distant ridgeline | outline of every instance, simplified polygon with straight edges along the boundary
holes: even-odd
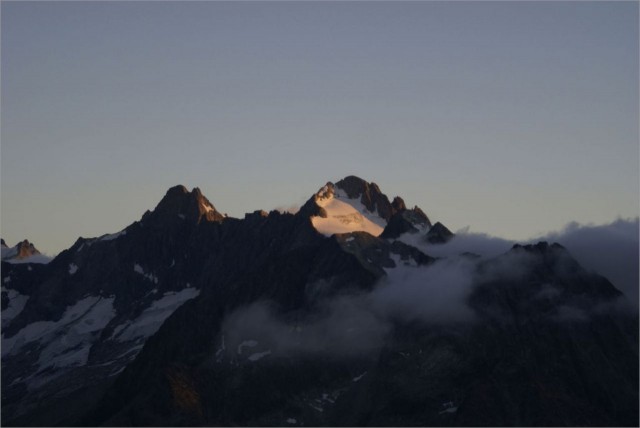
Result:
[[[578,264],[559,243],[518,246],[494,258],[468,252],[436,259],[430,251],[457,238],[440,222],[433,223],[420,207],[408,208],[400,196],[390,200],[376,184],[351,176],[323,186],[295,213],[255,211],[240,219],[224,216],[197,188],[171,187],[155,208],[121,231],[97,238],[81,238],[50,261],[26,240],[9,249],[2,240],[2,426],[304,426],[638,426],[638,315],[629,309],[621,292],[607,279]]]

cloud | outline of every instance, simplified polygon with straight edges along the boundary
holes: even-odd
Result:
[[[368,296],[363,294],[322,300],[313,310],[304,314],[281,314],[272,302],[257,302],[237,310],[225,319],[221,330],[225,338],[227,356],[236,356],[241,354],[241,343],[256,343],[260,350],[269,350],[273,355],[280,356],[322,355],[337,357],[360,357],[379,350],[386,340],[392,325],[373,311],[368,300]]]
[[[439,260],[427,267],[415,268],[403,266],[387,270],[387,276],[371,294],[373,306],[377,312],[385,315],[385,317],[404,321],[419,321],[431,323],[445,323],[469,321],[473,319],[473,311],[466,305],[466,300],[472,289],[476,261],[463,257],[457,257],[448,259]]]
[[[430,255],[436,257],[447,257],[461,254],[465,252],[470,252],[485,257],[495,257],[508,251],[516,242],[492,236],[482,233],[469,232],[469,227],[457,231],[454,238],[444,244],[426,244],[423,249]]]
[[[234,311],[224,321],[221,331],[225,337],[226,356],[233,357],[241,355],[242,343],[256,343],[256,352],[270,351],[270,355],[279,356],[321,355],[343,358],[373,356],[389,341],[394,325],[399,322],[420,322],[436,324],[473,321],[473,312],[466,304],[466,299],[471,291],[474,262],[463,258],[449,260],[441,260],[428,267],[406,266],[400,263],[397,268],[387,270],[388,276],[383,278],[371,292],[328,298],[316,298],[314,307],[306,313],[296,312],[283,314],[273,302],[258,302]]]
[[[540,241],[557,242],[564,246],[583,268],[597,273],[607,278],[624,294],[637,309],[639,297],[639,218],[634,219],[619,219],[611,223],[602,225],[582,225],[573,221],[559,231],[554,231],[521,243],[536,243]],[[436,245],[422,245],[422,249],[429,255],[437,257],[446,257],[467,252],[475,253],[486,258],[494,257],[506,252],[517,242],[480,233],[470,233],[468,227],[456,232],[456,236],[448,243]]]

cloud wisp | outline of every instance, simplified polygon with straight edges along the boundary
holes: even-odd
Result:
[[[224,320],[221,331],[225,338],[225,350],[228,356],[241,355],[243,343],[255,344],[262,350],[268,349],[274,355],[287,356],[322,355],[343,358],[373,356],[390,340],[395,324],[418,322],[437,325],[468,322],[474,319],[473,311],[465,303],[472,289],[475,261],[462,257],[449,259],[440,260],[427,267],[406,266],[400,263],[396,268],[387,270],[387,274],[371,292],[322,299],[316,302],[313,309],[306,313],[296,313],[282,314],[272,302],[261,301],[236,310]]]

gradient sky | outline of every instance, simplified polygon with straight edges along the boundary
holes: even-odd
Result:
[[[463,227],[510,239],[524,239],[562,228],[567,222],[606,223],[620,217],[637,217],[639,210],[638,86],[638,2],[295,2],[1,2],[1,235],[11,245],[26,237],[50,255],[70,246],[78,236],[91,237],[120,230],[154,207],[171,185],[198,186],[220,211],[239,217],[248,211],[301,204],[327,181],[353,174],[377,183],[388,196],[400,195],[455,231]]]

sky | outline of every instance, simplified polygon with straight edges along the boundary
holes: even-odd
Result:
[[[464,228],[507,239],[522,240],[559,230],[569,223],[608,224],[619,218],[633,218],[639,215],[638,75],[638,2],[12,2],[1,1],[0,233],[10,246],[27,237],[43,252],[53,255],[73,244],[78,236],[91,237],[121,230],[157,204],[171,185],[198,186],[219,211],[238,217],[255,210],[300,205],[324,184],[352,174],[377,183],[389,197],[399,195],[454,231]]]

